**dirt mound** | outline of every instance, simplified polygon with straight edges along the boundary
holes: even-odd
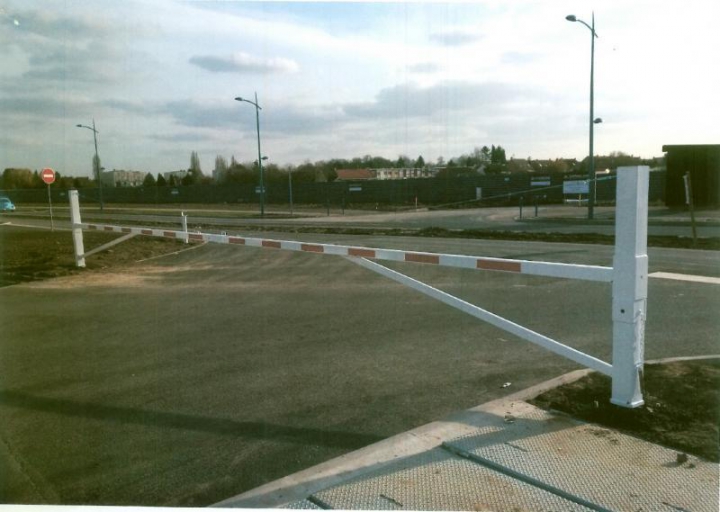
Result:
[[[575,382],[552,390],[537,397],[530,402],[541,408],[561,411],[579,419],[622,431],[648,441],[680,450],[678,461],[682,460],[685,452],[716,462],[720,462],[719,428],[718,423],[720,416],[720,359],[712,359],[645,365],[643,389],[645,405],[635,409],[626,409],[610,404],[611,380],[605,375],[593,373]]]

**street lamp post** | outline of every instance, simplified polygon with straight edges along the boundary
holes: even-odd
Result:
[[[257,145],[258,147],[258,163],[260,179],[260,199],[261,217],[264,217],[264,198],[265,194],[262,163],[260,135],[259,112],[262,108],[258,105],[257,98],[257,94],[255,91],[255,102],[241,97],[236,97],[235,101],[246,102],[254,106],[256,110]]]
[[[288,172],[289,186],[289,196],[290,214],[291,218],[293,215],[293,202],[292,181],[292,168],[289,168]]]
[[[579,19],[574,15],[570,15],[566,16],[566,20],[573,22],[579,22],[586,26],[591,32],[591,59],[590,82],[590,103],[589,126],[589,145],[588,192],[588,219],[592,220],[594,216],[595,175],[594,166],[594,125],[596,121],[594,117],[594,48],[595,40],[598,36],[594,27],[594,13],[593,11],[591,25]]]
[[[102,212],[104,207],[103,200],[102,183],[100,161],[98,151],[97,136],[98,132],[95,127],[95,122],[93,118],[92,127],[85,125],[79,124],[75,125],[80,128],[85,128],[90,130],[93,132],[95,153],[94,165],[93,165],[95,174],[98,181],[100,209]]]

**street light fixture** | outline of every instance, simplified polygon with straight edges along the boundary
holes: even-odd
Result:
[[[595,183],[594,160],[594,125],[602,121],[600,118],[594,119],[594,48],[595,40],[598,36],[594,28],[594,13],[593,11],[591,26],[574,15],[570,15],[566,16],[566,20],[573,22],[578,22],[584,25],[590,30],[591,36],[591,60],[590,83],[590,103],[589,126],[589,157],[588,180],[589,189],[588,194],[588,219],[592,220],[594,216],[594,201]]]
[[[262,160],[268,158],[261,156],[260,128],[259,119],[259,111],[262,110],[257,101],[257,94],[255,91],[255,102],[241,97],[236,97],[234,100],[248,103],[254,106],[256,110],[257,143],[258,147],[258,163],[260,178],[260,199],[261,217],[264,217],[264,199],[265,193],[263,173]]]
[[[87,125],[77,124],[76,127],[88,129],[92,131],[94,136],[95,158],[93,163],[94,171],[97,181],[98,181],[99,193],[100,210],[103,211],[104,205],[103,200],[102,185],[101,172],[100,161],[98,153],[97,134],[99,133],[95,127],[95,122],[93,118],[92,127]]]

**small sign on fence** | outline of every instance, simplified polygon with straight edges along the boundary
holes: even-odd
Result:
[[[589,194],[589,185],[587,180],[571,180],[563,182],[563,194],[568,195]]]

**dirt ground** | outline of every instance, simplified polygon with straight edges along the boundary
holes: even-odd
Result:
[[[22,228],[10,226],[0,226],[0,287],[26,282],[37,281],[101,269],[118,267],[156,256],[184,249],[185,245],[178,241],[139,236],[100,253],[87,260],[85,269],[78,268],[75,264],[72,237],[69,231]],[[84,233],[84,243],[86,252],[118,238],[120,234],[89,231]]]
[[[719,428],[720,416],[720,359],[712,359],[645,365],[643,388],[645,405],[635,409],[625,409],[610,404],[611,384],[609,377],[595,373],[589,375],[573,383],[557,388],[537,397],[531,403],[542,408],[561,411],[581,420],[600,424],[661,445],[679,450],[678,463],[687,459],[682,454],[691,454],[710,461],[720,462]]]
[[[718,421],[720,417],[720,360],[678,362],[661,365],[647,365],[644,376],[645,406],[637,409],[623,409],[610,404],[610,379],[602,375],[592,374],[574,383],[555,389],[536,398],[533,403],[541,407],[562,411],[582,420],[594,422],[712,461],[720,461]],[[187,249],[186,245],[178,241],[139,236],[94,256],[88,261],[86,269],[78,269],[74,263],[72,240],[69,231],[56,231],[0,226],[0,287],[110,268],[119,268],[146,259]],[[116,233],[88,232],[84,234],[86,251],[119,237]]]

